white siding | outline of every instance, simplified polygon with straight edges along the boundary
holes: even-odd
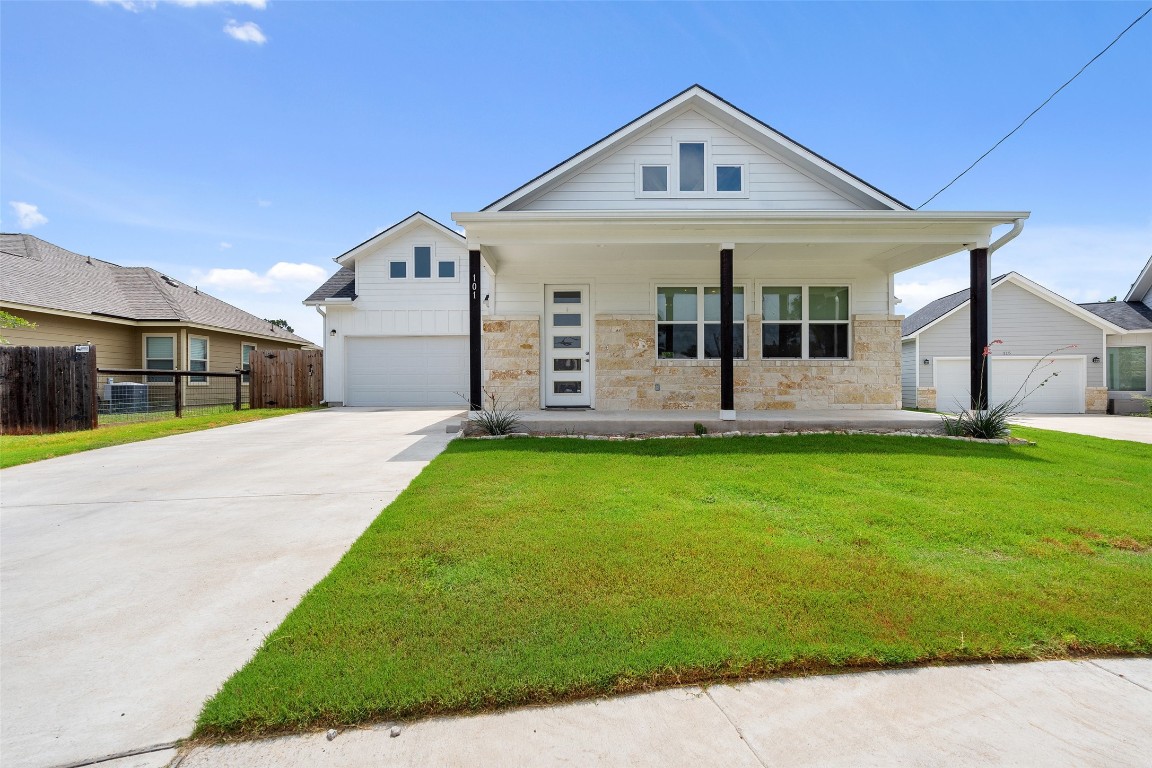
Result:
[[[1012,283],[1003,282],[993,287],[989,315],[990,339],[1000,339],[1004,343],[992,346],[992,355],[1043,356],[1074,343],[1075,348],[1062,350],[1060,355],[1079,355],[1086,358],[1087,387],[1104,387],[1103,334],[1099,328],[1042,298]],[[948,357],[967,357],[969,352],[969,308],[965,307],[921,333],[919,357],[923,358]],[[920,367],[920,387],[934,387],[934,363]],[[1093,363],[1092,357],[1099,357],[1101,362]]]
[[[737,210],[855,210],[862,207],[784,162],[765,147],[755,145],[695,111],[688,111],[657,127],[579,173],[519,206],[523,210],[619,210],[714,209]],[[678,140],[706,141],[709,155],[706,173],[711,175],[715,164],[744,164],[746,197],[675,197],[638,197],[636,189],[637,167],[639,163],[672,165]]]
[[[1109,334],[1106,341],[1107,348],[1119,347],[1142,346],[1146,347],[1146,362],[1147,366],[1146,377],[1147,390],[1143,393],[1137,392],[1109,391],[1109,397],[1116,399],[1126,399],[1144,397],[1152,397],[1152,331],[1134,331],[1123,335]],[[1138,409],[1138,412],[1143,412],[1143,409]]]
[[[916,344],[914,340],[902,342],[901,350],[901,376],[902,408],[917,407],[916,388],[916,378],[918,361],[916,351]]]

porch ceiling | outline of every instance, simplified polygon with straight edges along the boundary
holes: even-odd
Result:
[[[835,212],[757,211],[753,212],[661,211],[615,213],[574,211],[556,212],[456,213],[452,217],[467,230],[468,248],[480,248],[494,272],[504,263],[564,259],[634,253],[637,247],[658,248],[666,258],[697,258],[706,253],[715,253],[722,243],[735,243],[737,257],[750,256],[797,262],[820,260],[866,262],[890,272],[901,271],[959,251],[989,246],[993,228],[1028,217],[1028,212],[965,212],[873,211]]]

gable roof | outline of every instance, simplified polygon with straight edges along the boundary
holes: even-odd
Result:
[[[1140,302],[1152,289],[1152,257],[1150,257],[1125,297],[1126,301],[1135,302]]]
[[[343,254],[333,259],[342,266],[350,266],[355,263],[356,258],[369,250],[380,246],[420,226],[427,226],[445,235],[463,242],[465,238],[463,235],[421,212],[418,211],[359,244]]]
[[[304,300],[305,304],[323,303],[332,299],[340,299],[355,300],[356,296],[355,289],[355,269],[347,267],[342,267],[323,284]]]
[[[0,234],[0,301],[59,311],[136,321],[158,321],[193,324],[305,345],[313,343],[149,267],[125,267],[77,254],[28,234]]]
[[[991,282],[992,289],[1006,283],[1011,283],[1068,312],[1093,325],[1110,332],[1122,333],[1124,329],[1105,318],[1096,315],[1084,308],[1015,272],[1011,272],[994,278]],[[927,329],[968,305],[970,298],[970,289],[965,289],[933,301],[907,317],[902,323],[902,339],[914,338]]]
[[[878,208],[892,210],[912,210],[909,206],[858,177],[699,85],[695,84],[485,207],[483,211],[505,210],[559,183],[621,147],[670,116],[693,108],[754,141],[771,147],[791,164],[847,196],[868,199]]]
[[[1152,330],[1152,309],[1139,301],[1114,301],[1110,302],[1101,302],[1085,303],[1078,305],[1115,325],[1127,330]]]

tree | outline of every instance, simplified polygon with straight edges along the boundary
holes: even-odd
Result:
[[[36,324],[2,310],[0,310],[0,329],[35,328]],[[0,334],[0,343],[7,344],[9,340]]]
[[[286,320],[282,319],[269,319],[265,318],[266,322],[270,323],[271,325],[279,327],[290,333],[294,333],[294,329],[288,324]]]

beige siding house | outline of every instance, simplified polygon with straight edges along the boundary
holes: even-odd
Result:
[[[4,333],[11,344],[41,346],[91,344],[96,347],[98,367],[108,369],[153,368],[231,372],[243,367],[252,350],[295,349],[315,346],[309,341],[148,267],[128,268],[74,253],[28,234],[4,234],[0,236],[0,308],[36,324],[34,328],[11,329]]]

